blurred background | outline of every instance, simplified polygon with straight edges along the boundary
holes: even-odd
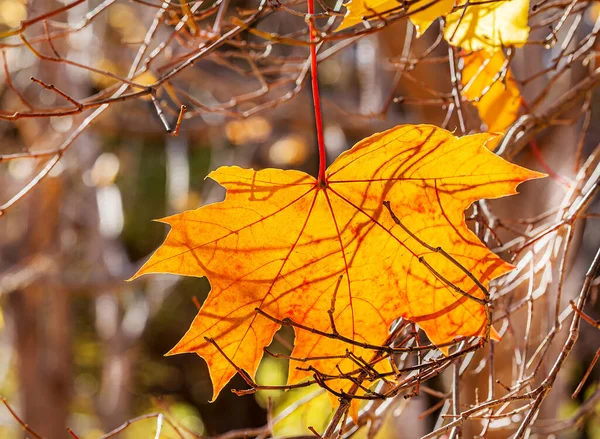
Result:
[[[209,403],[212,391],[205,361],[194,355],[162,357],[186,332],[210,286],[206,279],[153,275],[130,283],[125,282],[163,240],[168,229],[154,219],[223,199],[224,190],[205,176],[221,165],[292,168],[315,174],[318,163],[308,65],[303,2],[265,3],[266,12],[255,18],[259,2],[231,0],[176,2],[108,0],[0,0],[0,111],[0,278],[0,394],[32,429],[47,438],[67,437],[68,426],[81,438],[98,438],[139,415],[161,412],[195,434],[209,436],[249,427],[248,436],[261,436],[269,417],[279,416],[275,434],[285,436],[309,434],[308,425],[321,432],[332,412],[328,397],[317,389],[263,392],[238,398],[227,389],[247,387],[238,376],[215,402]],[[521,107],[521,117],[531,112],[541,117],[526,120],[526,139],[508,155],[516,162],[551,175],[549,179],[528,183],[518,198],[491,202],[498,239],[506,244],[533,231],[534,225],[518,221],[560,208],[572,189],[594,181],[594,163],[580,176],[584,161],[594,156],[600,136],[595,68],[600,7],[597,2],[545,2],[530,13],[531,44],[505,52],[528,109]],[[324,102],[325,136],[329,162],[365,136],[401,123],[432,123],[456,131],[477,132],[485,129],[474,105],[465,98],[459,110],[454,105],[450,62],[461,68],[461,53],[441,40],[438,21],[419,39],[407,18],[399,17],[376,31],[350,31],[319,46],[319,75]],[[525,314],[504,312],[536,288],[535,313],[526,331],[539,344],[552,328],[557,287],[564,289],[561,312],[579,292],[583,277],[600,241],[597,199],[591,199],[587,220],[579,221],[569,256],[556,240],[543,244],[555,250],[537,265],[528,282],[500,295],[495,309],[504,338],[494,366],[507,387],[518,381]],[[597,402],[577,418],[583,402],[596,397],[600,365],[593,369],[577,399],[570,398],[596,353],[600,331],[584,323],[581,338],[541,418],[539,437],[600,437],[600,422],[593,415]],[[380,437],[419,437],[433,429],[443,408],[437,398],[450,390],[450,377],[440,376],[428,384],[434,393],[396,402],[381,418]],[[257,379],[260,384],[285,384],[287,362],[269,357],[262,363]],[[9,410],[0,405],[0,438],[23,438],[23,431]],[[467,387],[487,389],[488,366],[475,360],[466,373]],[[154,437],[156,417],[129,426],[118,438]],[[316,22],[328,36],[340,19],[341,3],[326,1],[330,14]],[[542,377],[561,348],[567,324],[547,353],[549,363],[540,366]],[[483,239],[518,266],[522,257],[483,234]],[[272,349],[285,351],[293,341],[293,332],[282,330]],[[494,425],[488,437],[509,437],[510,421]],[[596,320],[600,314],[596,283],[588,313]],[[546,433],[542,430],[573,420],[570,432]],[[141,88],[162,81],[152,94]],[[240,20],[249,20],[250,32],[239,26]],[[165,425],[164,437],[179,437]],[[561,260],[568,276],[560,278]],[[545,251],[537,247],[533,260]],[[295,403],[292,414],[281,415]]]

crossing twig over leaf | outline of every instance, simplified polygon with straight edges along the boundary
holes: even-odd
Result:
[[[330,166],[322,183],[304,172],[269,169],[258,171],[224,166],[208,175],[227,189],[226,200],[161,220],[172,227],[166,240],[134,277],[149,273],[167,273],[208,277],[213,289],[185,336],[169,353],[195,352],[208,362],[216,397],[236,372],[236,366],[253,377],[266,347],[280,326],[275,320],[288,319],[317,331],[302,330],[298,326],[292,358],[317,358],[310,364],[325,374],[355,368],[350,358],[340,358],[349,350],[363,359],[372,356],[357,344],[348,345],[340,338],[325,337],[318,331],[334,333],[348,339],[380,346],[386,340],[392,322],[400,316],[418,324],[434,344],[444,344],[459,336],[485,336],[489,333],[486,292],[488,282],[512,268],[485,247],[466,226],[463,212],[476,200],[515,194],[517,184],[543,175],[506,162],[484,146],[494,135],[480,134],[457,138],[447,131],[431,125],[399,126],[365,139],[343,154]],[[307,377],[311,372],[297,369],[298,363],[291,359],[288,383],[293,384]],[[222,354],[206,337],[217,342]]]

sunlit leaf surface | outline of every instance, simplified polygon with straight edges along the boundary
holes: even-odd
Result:
[[[505,46],[515,46],[519,47],[526,43],[529,35],[528,17],[529,5],[529,0],[509,0],[503,1],[482,2],[478,4],[466,6],[466,11],[463,7],[446,16],[446,25],[444,31],[444,37],[452,46],[459,46],[469,52],[484,49],[491,51],[501,50]],[[466,1],[460,1],[459,4],[465,5]]]
[[[463,57],[464,63],[461,80],[463,86],[462,94],[470,100],[477,108],[481,119],[487,126],[487,130],[493,132],[504,132],[516,119],[521,103],[521,95],[510,69],[506,64],[505,55],[500,51],[490,54],[484,51],[478,51]]]
[[[512,268],[487,249],[467,227],[463,212],[476,200],[514,194],[519,183],[542,175],[499,159],[483,145],[494,136],[481,134],[457,138],[447,131],[430,125],[401,126],[370,136],[337,158],[327,171],[326,184],[321,184],[304,172],[267,169],[259,171],[224,166],[208,175],[227,189],[226,200],[162,219],[172,227],[165,241],[134,277],[153,272],[208,277],[213,289],[183,339],[172,349],[171,354],[193,352],[207,360],[216,396],[237,371],[205,337],[213,338],[233,363],[254,376],[264,351],[280,325],[254,311],[258,309],[278,319],[290,318],[304,325],[324,331],[333,331],[328,312],[334,303],[333,319],[338,332],[346,337],[375,344],[384,344],[392,321],[400,316],[417,323],[436,345],[450,341],[459,336],[483,336],[488,326],[482,299],[484,295],[467,272],[484,285]],[[344,354],[347,349],[368,357],[362,348],[298,329],[292,356],[302,358]],[[349,359],[319,359],[310,363],[325,374],[355,368]],[[305,379],[308,373],[295,369],[300,363],[290,360],[288,384]],[[387,200],[402,224],[395,223],[383,202]],[[440,246],[453,258],[455,262],[434,249]]]
[[[401,12],[401,3],[395,0],[353,0],[345,5],[347,9],[347,14],[336,30],[339,31],[350,27],[360,23],[365,19],[379,19],[384,18],[392,13],[396,13]],[[424,33],[434,20],[451,12],[455,0],[442,0],[434,2],[430,0],[419,0],[408,8],[407,14],[417,29],[418,36]]]

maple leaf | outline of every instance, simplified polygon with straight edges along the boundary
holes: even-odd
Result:
[[[474,5],[469,5],[447,15],[444,36],[449,43],[454,46],[459,46],[470,52],[485,49],[489,51],[499,51],[502,47],[511,45],[519,47],[526,43],[529,35],[528,17],[529,5],[529,0],[507,0],[503,1],[484,2]],[[465,5],[467,1],[460,1],[458,5]]]
[[[352,0],[345,4],[347,12],[343,20],[335,31],[340,31],[360,23],[365,19],[379,19],[387,16],[391,14],[400,12],[401,3],[396,0]],[[417,29],[417,36],[422,35],[432,23],[436,19],[449,13],[454,6],[455,0],[438,0],[433,2],[430,0],[418,0],[406,10],[410,19]]]
[[[490,280],[513,268],[487,249],[467,227],[463,212],[476,200],[514,194],[518,183],[544,175],[508,163],[485,148],[484,144],[495,136],[486,133],[457,138],[447,131],[430,125],[399,126],[366,138],[338,157],[327,170],[325,184],[305,173],[292,170],[265,169],[258,171],[224,166],[208,175],[227,189],[225,200],[160,220],[172,226],[167,238],[136,275],[163,273],[208,277],[213,288],[188,331],[169,354],[195,352],[208,362],[215,398],[237,371],[222,354],[253,377],[266,348],[280,325],[256,310],[280,320],[287,318],[320,331],[334,331],[352,340],[377,344],[385,343],[391,323],[400,316],[417,323],[434,344],[444,344],[459,336],[484,336],[488,327],[483,293],[476,283],[486,286]],[[297,328],[292,356],[298,358],[342,355],[349,349],[367,358],[365,349]],[[357,368],[349,359],[320,359],[310,363],[324,373],[336,373],[336,366],[347,371]],[[287,382],[293,384],[307,377],[308,372],[295,369],[301,363],[291,360]]]
[[[478,110],[480,118],[487,126],[489,131],[503,133],[516,119],[521,103],[521,96],[517,85],[510,69],[506,64],[504,54],[500,51],[490,54],[484,51],[477,51],[462,57],[464,64],[462,71],[461,82],[463,86],[462,95],[469,99]],[[504,77],[501,72],[505,72]]]

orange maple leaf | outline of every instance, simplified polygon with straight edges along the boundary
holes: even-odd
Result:
[[[333,331],[328,312],[334,303],[333,321],[338,333],[353,340],[375,344],[385,343],[391,323],[400,316],[417,323],[434,344],[444,344],[459,336],[485,336],[488,326],[481,285],[513,268],[487,249],[467,227],[463,212],[476,200],[514,194],[518,183],[544,175],[508,163],[483,147],[494,135],[480,134],[457,138],[447,131],[430,125],[399,126],[365,139],[337,158],[327,171],[326,184],[303,172],[266,169],[258,171],[224,166],[208,175],[227,189],[226,200],[160,220],[173,227],[164,242],[134,277],[156,272],[208,277],[213,288],[187,333],[169,354],[195,352],[207,361],[216,397],[237,371],[207,338],[213,339],[231,361],[254,377],[265,348],[269,345],[280,325],[255,310],[281,320],[287,318],[320,331]],[[346,343],[297,328],[292,356],[301,358],[343,355],[349,347]],[[324,359],[313,360],[312,365],[323,373],[356,369],[349,359]],[[291,360],[287,383],[294,384],[306,378],[308,373],[295,368],[301,363]],[[351,346],[355,353],[367,357],[363,348]],[[384,201],[400,221],[395,223]]]

